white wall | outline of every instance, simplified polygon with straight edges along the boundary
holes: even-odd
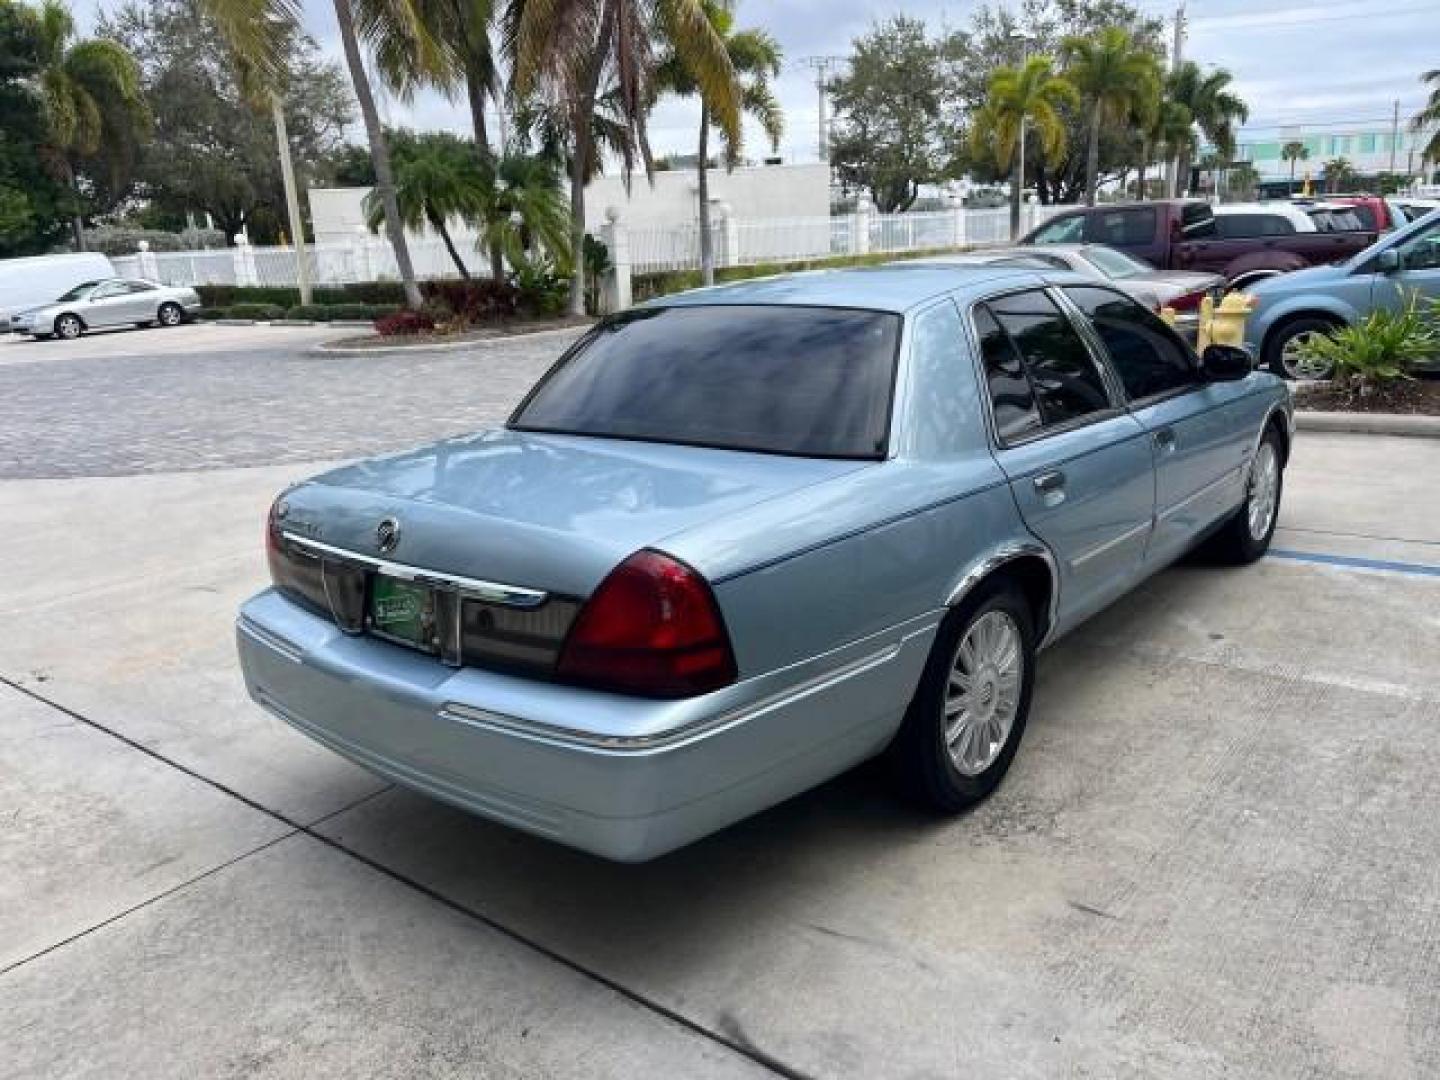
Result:
[[[830,216],[829,167],[822,164],[739,168],[728,174],[722,167],[710,172],[711,199],[728,203],[737,219],[752,220]],[[602,176],[586,187],[586,228],[595,233],[604,221],[607,208],[615,206],[629,227],[695,224],[698,215],[695,170],[656,172],[653,187],[641,173],[635,176],[628,196],[619,176]],[[363,203],[369,188],[312,188],[307,191],[317,243],[348,243],[366,227]],[[461,249],[473,248],[473,232],[457,225],[452,231]]]
[[[710,198],[731,205],[733,216],[745,220],[830,216],[830,185],[829,166],[822,164],[745,167],[727,173],[722,167],[709,171]],[[622,220],[633,228],[660,225],[694,224],[698,218],[697,173],[692,169],[656,172],[653,187],[640,172],[634,177],[628,197],[620,177],[606,175],[595,180],[586,189],[586,221],[589,231],[596,231],[605,219],[606,209],[614,205],[620,212]]]

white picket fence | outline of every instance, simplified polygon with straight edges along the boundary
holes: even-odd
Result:
[[[741,266],[868,253],[894,253],[991,245],[1009,241],[1009,208],[981,209],[955,208],[936,211],[882,215],[871,211],[862,203],[855,213],[822,217],[747,219],[721,216],[712,223],[717,265]],[[242,285],[293,286],[298,282],[296,250],[290,247],[260,247],[243,244],[232,248],[175,252],[143,251],[111,259],[120,275],[144,277],[172,285]],[[305,250],[310,281],[318,286],[399,279],[392,247],[382,238],[358,234],[349,242],[311,245]],[[700,261],[699,227],[696,223],[630,228],[616,220],[599,230],[612,244],[617,228],[625,233],[629,271],[639,273],[697,269]],[[419,278],[458,278],[458,271],[442,240],[412,236],[409,250]],[[457,248],[472,274],[488,274],[488,262],[469,237],[457,238]],[[1021,228],[1028,229],[1063,208],[1028,204],[1024,209]]]

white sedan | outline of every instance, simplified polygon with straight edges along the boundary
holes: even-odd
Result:
[[[201,302],[198,292],[188,287],[174,287],[143,279],[110,278],[77,285],[49,304],[23,311],[11,318],[10,331],[39,339],[53,337],[76,339],[88,330],[123,326],[176,326],[199,313]]]

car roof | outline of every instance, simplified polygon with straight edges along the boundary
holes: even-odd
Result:
[[[956,292],[985,292],[997,285],[1045,284],[1057,277],[1080,282],[1086,279],[1072,273],[972,262],[951,264],[918,261],[859,268],[810,271],[749,280],[660,297],[639,306],[648,307],[761,304],[842,307],[902,313],[926,301]]]

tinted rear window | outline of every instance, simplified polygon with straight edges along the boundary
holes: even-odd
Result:
[[[900,324],[897,314],[850,309],[761,305],[674,307],[627,312],[605,321],[556,365],[514,415],[510,426],[523,430],[635,439],[817,457],[878,458],[885,453]]]

